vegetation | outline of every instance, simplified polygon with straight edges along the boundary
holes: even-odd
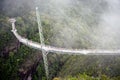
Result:
[[[55,78],[52,80],[119,80],[120,78],[120,77],[111,78],[105,75],[102,75],[98,77],[92,77],[85,74],[78,74],[80,75],[75,76],[77,77],[69,76],[65,78]]]
[[[18,33],[22,36],[27,38],[36,42],[40,42],[39,39],[38,29],[36,21],[35,10],[33,10],[34,5],[31,10],[27,8],[31,8],[31,4],[33,0],[29,0],[21,1],[19,6],[16,6],[16,10],[12,7],[18,4],[18,2],[13,2],[16,4],[12,5],[12,3],[14,0],[9,3],[9,2],[6,3],[12,6],[7,8],[6,8],[4,4],[7,0],[1,0],[0,5],[0,80],[27,80],[28,77],[32,77],[32,80],[46,80],[46,79],[42,57],[41,51],[34,49],[28,47],[19,42],[15,37],[11,31],[11,24],[7,20],[11,17],[15,17],[17,21],[16,24],[16,28],[18,29]],[[42,10],[40,10],[44,12],[41,15],[41,20],[43,28],[43,32],[45,40],[45,44],[55,46],[71,48],[81,48],[83,49],[94,48],[98,46],[98,44],[92,45],[94,44],[92,41],[95,41],[97,44],[98,37],[92,34],[96,34],[92,30],[93,28],[98,29],[96,25],[98,24],[98,19],[99,21],[98,15],[100,15],[100,13],[104,12],[103,8],[107,5],[104,1],[105,0],[100,0],[97,2],[98,0],[92,0],[91,2],[88,0],[81,0],[79,3],[82,5],[77,5],[71,9],[65,9],[67,16],[68,14],[67,19],[70,17],[74,20],[69,20],[67,21],[65,16],[60,17],[58,13],[54,11],[54,7],[52,12],[54,12],[54,16],[54,18],[52,13]],[[49,55],[48,53],[49,75],[49,79],[52,80],[120,80],[120,56],[110,55],[112,56],[94,56],[96,55],[90,56],[80,55],[75,56],[71,55],[59,55],[55,53],[50,53]],[[84,9],[90,10],[85,7],[86,6],[93,9],[90,14],[84,13],[82,13],[82,11],[84,12]],[[78,20],[81,22],[81,27],[78,27],[78,25],[76,25]],[[79,13],[81,14],[77,13],[77,9],[74,8],[78,6],[81,13]],[[27,4],[27,5],[23,4],[22,5],[22,1]],[[94,3],[98,4],[97,5],[93,7]],[[73,38],[77,39],[74,42]],[[10,9],[11,7],[11,11],[6,11]],[[77,16],[75,14],[80,14]],[[69,23],[69,25],[67,24],[65,23]],[[69,30],[68,28],[67,26],[69,26]],[[80,32],[76,31],[80,30]],[[94,40],[90,41],[90,39]],[[73,41],[73,43],[70,42]],[[93,27],[88,27],[91,26]],[[67,36],[68,38],[65,37]]]

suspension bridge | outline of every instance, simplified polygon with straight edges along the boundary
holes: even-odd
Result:
[[[39,16],[38,8],[36,8],[36,13],[38,25],[40,39],[40,43],[29,40],[21,36],[17,33],[17,30],[15,26],[15,22],[16,22],[15,18],[12,18],[8,20],[12,23],[12,30],[11,30],[18,40],[25,45],[30,47],[33,48],[37,49],[42,51],[43,58],[45,70],[47,79],[49,78],[48,61],[47,63],[47,54],[51,52],[54,53],[61,54],[76,55],[120,55],[120,49],[116,50],[105,50],[101,49],[103,50],[99,49],[73,49],[61,48],[48,45],[45,45],[44,42],[44,38],[42,32],[42,27],[40,19],[40,14]]]

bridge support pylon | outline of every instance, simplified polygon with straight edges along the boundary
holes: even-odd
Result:
[[[41,46],[43,58],[45,70],[46,75],[47,79],[48,80],[49,76],[48,63],[47,56],[48,52],[45,51],[45,49],[44,51],[42,47],[46,44],[44,44],[44,39],[42,29],[40,17],[38,9],[38,7],[36,7],[36,11],[37,21],[38,24],[39,34]]]

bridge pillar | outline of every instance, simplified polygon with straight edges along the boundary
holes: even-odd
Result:
[[[47,79],[48,80],[49,76],[48,63],[47,56],[47,52],[44,50],[42,48],[44,45],[44,39],[42,29],[40,17],[38,9],[38,7],[36,7],[36,13],[38,26],[39,32],[40,41],[41,45],[42,52],[44,64],[45,70],[46,75]]]

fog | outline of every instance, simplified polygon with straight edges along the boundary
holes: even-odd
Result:
[[[110,48],[114,49],[114,48],[116,49],[120,47],[120,41],[119,43],[120,37],[119,38],[120,32],[119,33],[120,28],[120,19],[119,12],[120,14],[120,9],[118,8],[120,8],[119,4],[120,6],[120,1],[118,0],[113,0],[115,1],[111,0],[106,0],[107,4],[108,2],[108,7],[106,11],[103,12],[105,13],[102,13],[101,17],[100,15],[101,21],[100,19],[98,27],[99,25],[99,28],[98,28],[100,32],[97,33],[97,37],[98,36],[100,40],[98,42],[98,46],[101,46],[103,48]]]
[[[118,0],[34,0],[36,1],[29,0],[31,1],[25,0],[7,0],[5,1],[4,2],[4,11],[9,14],[14,14],[18,13],[17,17],[18,16],[22,14],[24,14],[24,12],[35,11],[35,7],[38,5],[41,16],[44,15],[50,16],[51,19],[48,21],[53,20],[50,22],[54,22],[50,25],[54,32],[53,37],[52,39],[51,37],[51,45],[63,47],[72,48],[92,48],[112,49],[116,49],[120,47],[120,41],[119,43],[120,37],[119,39],[120,31],[119,33],[120,25],[120,15],[119,17],[120,9],[120,1]],[[25,7],[26,8],[24,11],[20,11]]]

